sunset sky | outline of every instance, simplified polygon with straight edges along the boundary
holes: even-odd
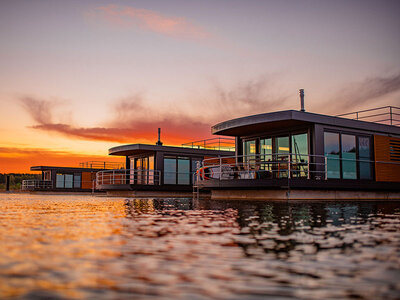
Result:
[[[230,118],[285,109],[299,109],[298,89],[305,88],[307,112],[335,114],[386,105],[400,106],[400,1],[376,0],[294,1],[226,0],[93,1],[87,0],[33,1],[1,0],[0,5],[0,172],[28,172],[31,165],[52,165],[75,166],[81,161],[105,159],[110,146],[132,143],[156,143],[158,126],[162,128],[162,141],[169,146],[210,137],[210,126]]]

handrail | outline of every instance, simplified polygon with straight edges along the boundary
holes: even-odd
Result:
[[[83,162],[79,163],[79,166],[82,168],[103,169],[120,169],[124,168],[124,163],[119,162],[115,162],[97,161],[86,161],[88,162]]]
[[[106,170],[100,171],[96,173],[96,188],[100,190],[103,185],[120,185],[131,184],[154,185],[161,185],[161,170],[145,169],[116,169],[114,170]]]
[[[49,189],[52,188],[52,181],[50,180],[23,180],[21,185],[21,189],[24,190],[45,189]]]
[[[353,119],[358,120],[372,118],[382,116],[386,116],[388,117],[380,120],[369,120],[369,122],[380,123],[385,122],[389,122],[391,126],[392,125],[394,126],[398,126],[399,124],[394,122],[400,122],[400,120],[395,118],[395,116],[400,116],[400,114],[393,111],[394,110],[400,110],[400,107],[392,106],[384,106],[382,107],[352,112],[336,115],[336,117],[345,117],[353,115],[355,115],[356,116],[350,119]],[[373,112],[384,109],[389,110],[387,111],[382,113],[378,113],[360,116],[360,114],[371,112]]]
[[[362,159],[355,159],[335,157],[321,155],[317,155],[293,153],[275,153],[273,154],[256,154],[214,158],[205,159],[197,170],[198,175],[202,174],[203,177],[200,176],[200,180],[209,179],[223,180],[234,179],[254,179],[258,173],[259,178],[289,178],[323,179],[328,180],[328,162],[334,160],[344,161],[358,163],[381,164],[390,164],[400,166],[400,162],[386,161],[377,161]],[[210,168],[209,174],[203,174]]]
[[[182,144],[181,146],[184,147],[200,149],[222,150],[227,151],[234,151],[235,149],[235,139],[233,138],[219,137],[217,138],[213,138],[195,141],[190,142]]]

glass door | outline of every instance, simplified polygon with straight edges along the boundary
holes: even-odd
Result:
[[[248,140],[250,141],[245,141],[243,144],[244,149],[243,150],[244,157],[243,162],[245,167],[250,169],[254,169],[256,165],[256,140]]]
[[[289,136],[284,136],[280,137],[276,137],[275,140],[275,157],[276,177],[279,178],[283,178],[288,176],[288,156],[290,152],[289,140]]]

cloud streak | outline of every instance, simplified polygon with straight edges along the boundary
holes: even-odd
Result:
[[[125,29],[136,29],[153,32],[164,35],[176,38],[199,40],[204,40],[209,38],[211,34],[201,27],[196,25],[184,18],[172,16],[166,16],[151,10],[136,8],[131,6],[109,5],[98,7],[89,12],[89,15],[95,19],[104,21],[114,26]]]
[[[370,104],[370,103],[379,101],[379,98],[390,94],[396,92],[400,91],[400,73],[384,76],[371,77],[359,82],[353,83],[339,91],[335,96],[333,100],[335,104],[336,111],[342,111],[352,109],[352,110],[356,109],[362,105]]]
[[[161,127],[163,130],[162,138],[173,144],[179,144],[191,140],[195,137],[206,137],[210,135],[210,124],[193,119],[178,112],[159,113],[156,109],[145,106],[140,96],[133,96],[133,97],[120,100],[113,105],[113,119],[103,126],[89,127],[81,127],[66,123],[53,122],[54,117],[53,110],[55,106],[55,101],[44,100],[31,97],[24,97],[20,100],[22,105],[36,123],[31,128],[64,135],[73,138],[98,141],[105,141],[125,143],[131,143],[139,141],[143,142],[156,141],[157,128]],[[150,112],[152,117],[147,117]],[[42,110],[37,109],[39,106]]]

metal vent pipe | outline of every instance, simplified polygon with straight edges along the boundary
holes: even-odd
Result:
[[[304,89],[300,89],[299,91],[300,95],[301,109],[302,112],[305,112],[304,103]]]
[[[161,145],[159,146],[163,145],[163,144],[160,139],[161,133],[161,128],[158,128],[158,140],[156,144],[157,145]]]

